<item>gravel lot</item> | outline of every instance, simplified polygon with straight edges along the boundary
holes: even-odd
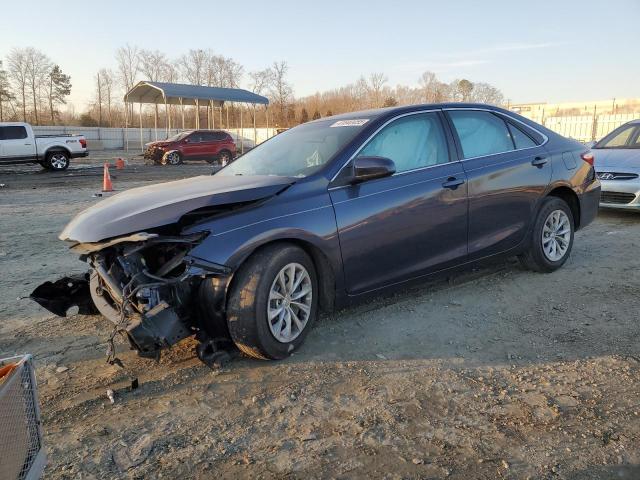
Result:
[[[0,167],[0,268],[0,353],[29,352],[35,354],[49,461],[46,478],[453,478],[560,478],[565,479],[640,478],[640,352],[639,345],[640,215],[603,211],[595,223],[577,234],[572,257],[561,271],[546,275],[523,271],[513,259],[490,264],[321,318],[300,351],[286,361],[269,363],[239,358],[222,371],[209,371],[193,354],[194,343],[187,341],[163,355],[159,362],[141,359],[120,344],[125,369],[106,364],[104,353],[109,323],[99,316],[55,317],[23,297],[43,281],[86,269],[56,237],[71,216],[99,200],[91,196],[101,189],[101,171],[91,159],[64,173],[39,172],[39,167]],[[135,160],[125,171],[111,171],[116,190],[145,184],[209,173],[210,165],[196,163],[175,167],[146,166]],[[106,389],[115,390],[115,405],[107,400]],[[132,377],[139,379],[139,389],[129,389]]]

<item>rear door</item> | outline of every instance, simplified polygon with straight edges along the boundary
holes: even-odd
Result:
[[[467,187],[461,161],[451,161],[449,151],[450,139],[437,112],[419,112],[398,117],[382,128],[363,146],[358,155],[387,157],[394,161],[397,170],[394,175],[353,185],[332,186],[329,192],[334,206],[342,255],[347,291],[351,294],[356,294],[413,278],[464,261],[467,254]],[[335,179],[339,185],[341,174]],[[342,172],[348,172],[348,166]]]
[[[0,126],[0,155],[3,160],[36,160],[36,151],[33,139],[29,138],[26,127],[21,125],[11,126]]]
[[[203,132],[202,137],[203,142],[201,151],[202,155],[208,158],[214,158],[218,151],[221,137],[219,132],[212,131],[210,132]]]
[[[505,251],[518,245],[523,239],[534,217],[537,204],[550,182],[552,170],[547,152],[531,134],[527,127],[516,121],[487,110],[463,109],[451,109],[446,111],[453,129],[459,154],[468,180],[469,210],[469,256],[471,260]]]

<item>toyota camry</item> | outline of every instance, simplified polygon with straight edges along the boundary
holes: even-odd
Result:
[[[487,258],[517,255],[526,268],[539,272],[552,272],[567,262],[577,232],[596,217],[601,187],[593,169],[593,156],[585,147],[512,112],[491,106],[457,103],[398,107],[345,114],[306,123],[277,135],[212,175],[132,189],[108,198],[78,214],[59,235],[89,266],[87,274],[42,284],[31,297],[60,316],[76,304],[82,313],[97,310],[112,323],[113,332],[124,332],[133,348],[143,355],[157,355],[159,350],[194,334],[213,350],[218,339],[227,339],[252,358],[282,359],[301,346],[318,313]]]

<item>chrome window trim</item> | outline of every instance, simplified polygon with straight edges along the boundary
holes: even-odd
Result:
[[[405,113],[394,117],[388,120],[371,134],[361,145],[348,160],[346,160],[335,175],[330,179],[329,184],[333,182],[342,171],[348,163],[352,161],[369,142],[376,135],[389,124],[394,121],[401,118],[412,115],[442,111],[439,107],[433,109],[423,110]],[[417,169],[408,170],[401,172],[394,173],[393,176],[403,173],[412,172],[435,166],[442,165],[444,164],[438,164],[425,167],[420,167]],[[331,187],[328,189],[334,189],[344,187],[340,186],[338,187]],[[446,128],[442,125],[443,130]]]

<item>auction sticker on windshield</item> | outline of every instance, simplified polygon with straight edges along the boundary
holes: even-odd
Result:
[[[368,122],[370,120],[368,119],[353,119],[351,120],[347,120],[337,121],[334,123],[329,126],[331,127],[346,127],[361,126]]]

